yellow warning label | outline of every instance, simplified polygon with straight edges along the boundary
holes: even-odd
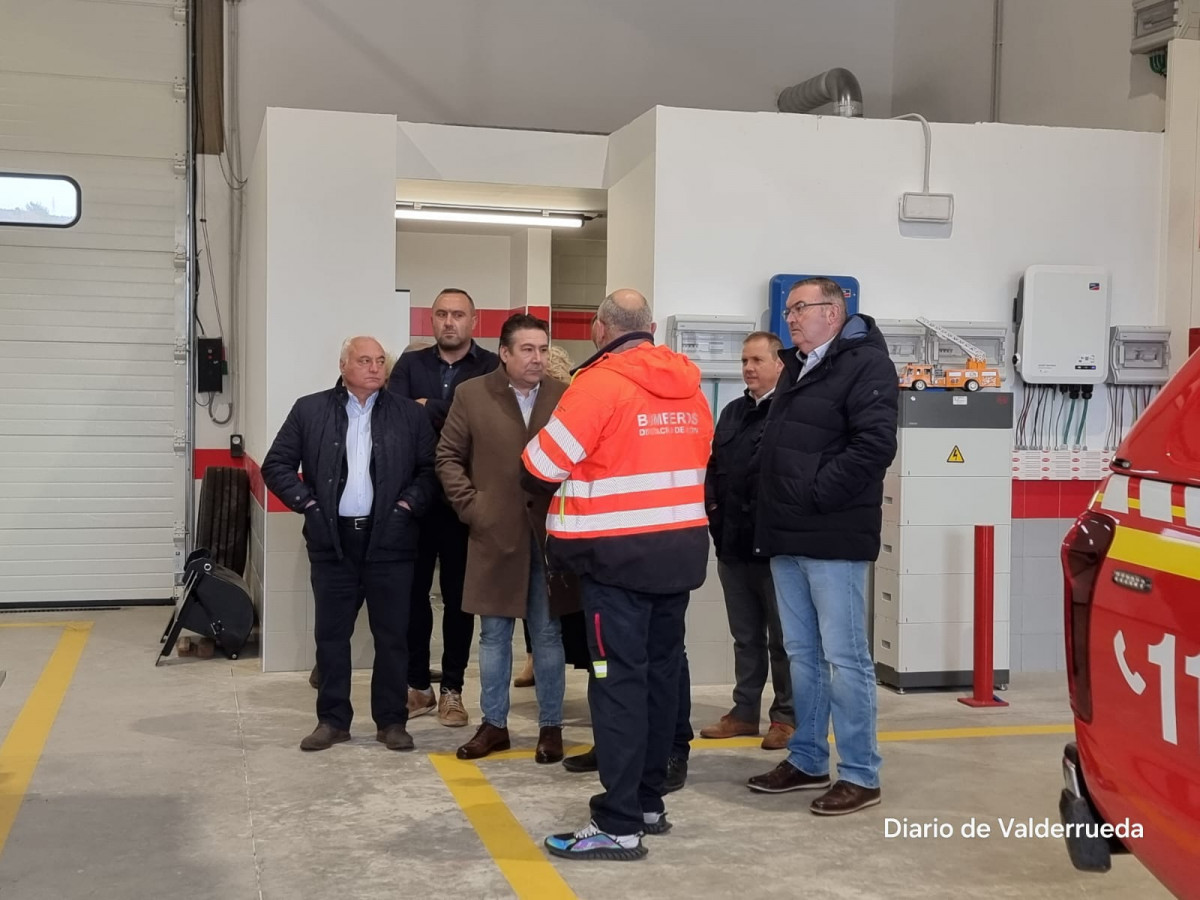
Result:
[[[964,463],[965,460],[959,447],[955,445],[952,450],[947,459],[947,463]]]

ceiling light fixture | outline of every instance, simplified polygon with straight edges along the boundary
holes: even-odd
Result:
[[[537,227],[579,228],[591,217],[580,213],[543,210],[459,207],[410,203],[396,206],[396,219],[448,222],[475,224],[522,225]]]

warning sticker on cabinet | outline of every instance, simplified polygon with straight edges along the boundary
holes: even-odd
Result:
[[[965,463],[965,460],[959,447],[955,444],[947,459],[947,463]]]

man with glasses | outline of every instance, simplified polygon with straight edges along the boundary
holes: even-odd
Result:
[[[785,318],[796,350],[780,351],[784,366],[769,412],[760,447],[761,485],[754,543],[756,555],[769,557],[791,672],[796,729],[788,743],[789,757],[768,773],[750,778],[747,787],[767,794],[809,789],[824,791],[809,807],[817,815],[844,815],[878,804],[881,798],[877,741],[875,676],[867,640],[865,595],[869,563],[877,558],[880,547],[883,480],[897,447],[898,379],[883,336],[869,315],[848,316],[841,287],[825,277],[797,281],[788,294]],[[830,787],[828,734],[831,715],[838,754],[838,780]]]

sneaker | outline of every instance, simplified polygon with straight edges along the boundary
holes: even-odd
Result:
[[[688,772],[688,761],[685,757],[673,755],[668,759],[667,775],[664,785],[664,793],[669,793],[680,790],[685,785]]]
[[[421,716],[438,709],[438,703],[432,688],[425,690],[410,688],[408,690],[407,701],[408,715],[409,719]]]
[[[667,833],[672,828],[672,823],[668,821],[665,810],[664,812],[655,813],[643,812],[643,818],[644,822],[643,833],[646,835],[661,835]]]
[[[470,720],[463,705],[460,691],[442,688],[437,704],[437,713],[439,722],[444,726],[453,727],[459,727],[466,726]]]
[[[641,842],[641,834],[615,835],[604,832],[592,821],[584,828],[576,832],[551,835],[545,839],[544,843],[548,851],[553,855],[568,859],[593,859],[617,861],[630,861],[644,858],[649,851]]]

